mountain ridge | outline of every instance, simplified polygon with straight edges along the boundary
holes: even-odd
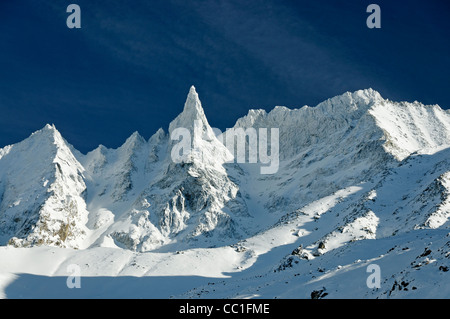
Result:
[[[93,228],[80,230],[89,239],[87,244],[76,243],[77,248],[98,245],[116,246],[141,251],[159,249],[172,242],[188,241],[179,247],[188,247],[200,241],[200,246],[215,245],[215,240],[208,240],[210,236],[225,238],[222,244],[239,240],[267,226],[267,222],[254,223],[255,216],[264,215],[260,209],[280,215],[287,209],[293,211],[310,202],[356,183],[369,180],[418,151],[447,146],[450,140],[450,116],[438,106],[425,106],[419,103],[393,102],[383,99],[377,91],[370,89],[348,92],[329,99],[313,107],[305,106],[299,109],[276,107],[268,113],[262,110],[250,110],[247,115],[237,120],[234,128],[280,128],[280,143],[281,173],[273,176],[258,176],[250,164],[229,163],[229,152],[217,139],[208,121],[195,88],[192,85],[182,112],[170,123],[167,134],[162,128],[147,140],[135,132],[117,150],[101,146],[86,154],[81,154],[64,140],[54,125],[47,125],[26,139],[36,139],[41,134],[53,134],[56,149],[65,149],[61,156],[51,153],[57,166],[53,173],[57,175],[59,162],[66,162],[78,169],[76,175],[81,181],[79,196],[84,202],[87,212],[82,208],[85,223]],[[169,151],[177,142],[169,137],[178,128],[186,128],[192,135],[193,151],[190,155],[190,162],[174,163]],[[20,143],[0,149],[0,169],[8,156]],[[7,209],[0,213],[4,225],[8,223],[4,218]],[[13,239],[14,245],[21,245],[19,240]],[[292,193],[284,193],[284,189],[293,189]],[[438,128],[430,127],[429,123],[440,126]],[[405,120],[394,122],[391,118]],[[59,241],[49,241],[50,246]],[[250,229],[246,224],[254,224]]]
[[[191,87],[183,111],[171,123],[167,131],[160,129],[147,140],[135,131],[120,147],[113,149],[101,145],[87,154],[80,153],[62,137],[54,125],[47,125],[23,141],[0,149],[0,268],[5,275],[0,276],[0,297],[16,291],[21,295],[34,296],[38,290],[27,277],[4,293],[2,288],[20,273],[40,274],[36,280],[59,297],[68,295],[66,290],[48,280],[53,276],[67,276],[67,266],[79,265],[84,280],[92,283],[82,290],[82,296],[99,296],[104,283],[116,295],[152,296],[159,298],[276,298],[355,298],[447,297],[450,292],[448,282],[450,195],[450,113],[435,105],[388,101],[372,89],[349,92],[327,100],[314,107],[305,106],[299,109],[276,107],[271,111],[250,110],[247,115],[237,120],[233,130],[241,128],[245,132],[267,128],[279,128],[279,166],[276,174],[261,174],[259,163],[229,161],[232,151],[220,141],[231,129],[217,136],[209,124],[195,88]],[[380,288],[372,289],[366,282],[368,266],[377,266],[381,268]],[[183,144],[188,156],[174,161],[173,148]],[[153,279],[157,290],[138,288]],[[160,292],[161,283],[169,285],[172,293]],[[181,277],[189,283],[182,286],[177,285]],[[274,141],[268,138],[266,152]],[[124,277],[117,281],[110,278]]]

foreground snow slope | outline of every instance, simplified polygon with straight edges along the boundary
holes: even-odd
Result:
[[[260,164],[230,163],[230,152],[215,135],[207,120],[196,90],[191,88],[182,113],[171,123],[167,133],[161,129],[147,141],[136,132],[117,150],[101,146],[84,156],[63,139],[54,126],[47,126],[20,143],[0,149],[0,244],[6,246],[0,248],[0,295],[4,297],[79,297],[220,298],[236,297],[291,298],[428,297],[449,298],[449,278],[450,152],[450,115],[438,106],[426,106],[419,103],[393,102],[382,98],[378,92],[368,89],[335,97],[316,106],[297,109],[278,107],[268,113],[262,110],[251,110],[248,115],[238,120],[234,128],[279,128],[280,167],[275,175],[260,175]],[[170,153],[179,140],[171,140],[171,133],[181,127],[191,132],[193,149],[188,162],[175,163]],[[67,288],[68,265],[77,264],[81,269],[83,288],[75,291]],[[367,268],[372,263],[381,267],[381,288],[371,289],[366,286]]]

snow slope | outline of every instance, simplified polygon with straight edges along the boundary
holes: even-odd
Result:
[[[233,154],[218,140],[207,120],[196,90],[192,86],[182,112],[170,125],[167,133],[161,128],[147,141],[136,132],[117,150],[101,146],[86,155],[80,153],[64,140],[54,126],[47,126],[20,143],[0,149],[0,244],[6,247],[0,247],[0,296],[11,298],[26,297],[59,297],[230,298],[403,298],[448,298],[450,193],[450,115],[438,106],[388,101],[372,89],[342,94],[316,106],[297,109],[277,107],[268,113],[262,110],[250,110],[248,115],[238,120],[234,128],[279,128],[280,167],[275,175],[260,175],[260,164],[230,162]],[[192,153],[181,161],[174,161],[172,151],[181,141],[172,135],[180,127],[190,132]],[[74,264],[81,268],[83,289],[67,289],[68,266]],[[381,266],[381,288],[367,288],[367,265]]]
[[[82,176],[84,169],[73,155],[69,146],[54,126],[48,125],[41,130],[32,134],[29,138],[22,142],[2,150],[0,169],[0,241],[3,245],[7,243],[16,246],[43,245],[55,245],[63,247],[81,247],[86,234],[87,211],[84,199],[86,192],[86,186]]]

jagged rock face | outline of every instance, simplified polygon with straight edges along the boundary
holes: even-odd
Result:
[[[450,210],[448,201],[450,164],[445,157],[450,140],[450,115],[437,106],[424,106],[418,103],[397,103],[383,99],[378,93],[370,89],[341,95],[315,106],[292,110],[284,107],[276,107],[273,111],[251,110],[248,115],[238,120],[234,128],[279,128],[280,167],[275,175],[260,175],[259,165],[230,163],[233,155],[216,137],[207,120],[195,88],[191,88],[183,111],[170,125],[167,134],[161,129],[147,141],[136,132],[117,150],[101,146],[84,156],[65,142],[55,127],[47,126],[20,143],[0,149],[0,243],[18,246],[49,245],[79,248],[98,246],[120,247],[136,251],[169,250],[230,244],[274,225],[278,219],[288,213],[300,214],[305,209],[342,193],[342,202],[338,199],[330,205],[337,214],[320,236],[301,250],[301,256],[313,258],[337,247],[343,242],[388,236],[412,229],[441,227],[447,222]],[[174,161],[171,150],[180,141],[171,139],[171,135],[179,127],[190,132],[192,152],[182,161]],[[316,211],[306,218],[317,219],[326,212]]]
[[[450,139],[450,116],[437,106],[427,106],[417,103],[398,103],[383,99],[376,91],[369,89],[341,95],[328,100],[312,108],[307,106],[293,110],[283,107],[277,107],[267,114],[264,110],[251,110],[248,115],[238,120],[235,127],[246,129],[250,127],[280,128],[280,147],[281,169],[277,174],[270,176],[255,176],[250,183],[254,185],[265,183],[275,183],[271,190],[262,190],[266,199],[264,206],[272,212],[283,208],[292,211],[315,200],[332,194],[337,191],[365,181],[369,181],[397,165],[411,154],[418,151],[448,146]]]
[[[100,192],[112,210],[121,205],[122,211],[115,213],[118,222],[106,229],[98,242],[111,237],[117,245],[133,250],[144,251],[157,249],[175,239],[182,245],[209,246],[216,242],[226,243],[246,235],[244,224],[240,225],[236,222],[241,218],[249,217],[246,205],[240,194],[238,185],[232,182],[230,175],[234,174],[233,167],[225,169],[223,165],[227,159],[228,151],[216,138],[207,121],[196,91],[193,87],[189,94],[183,112],[169,125],[169,133],[178,128],[188,129],[191,136],[190,144],[193,151],[188,160],[178,164],[172,159],[171,149],[177,143],[160,129],[146,144],[138,134],[134,134],[118,151],[111,150],[115,155],[102,156],[98,156],[99,150],[89,156],[88,167],[92,167],[93,180],[105,180],[103,188]],[[116,196],[119,189],[121,196]]]
[[[220,175],[213,169],[201,169],[192,164],[175,164],[167,171],[171,172],[152,184],[141,193],[129,212],[121,220],[122,224],[120,228],[113,226],[111,236],[119,243],[130,249],[143,251],[156,249],[175,238],[186,247],[192,246],[210,246],[216,242],[227,243],[241,238],[245,233],[243,227],[236,222],[241,218],[248,217],[246,205],[240,196],[238,186],[229,180],[226,175]],[[127,231],[129,227],[133,228],[133,233],[127,237]]]

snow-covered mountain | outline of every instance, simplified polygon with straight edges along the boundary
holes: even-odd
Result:
[[[208,122],[196,91],[192,86],[182,112],[170,125],[167,132],[160,128],[148,141],[136,132],[117,150],[101,146],[87,154],[81,154],[66,142],[54,126],[48,125],[22,142],[0,149],[0,244],[9,247],[0,249],[0,255],[15,257],[11,247],[34,247],[26,251],[32,256],[36,250],[44,255],[50,251],[61,258],[51,272],[31,271],[49,275],[63,275],[68,263],[84,264],[83,272],[90,276],[121,276],[191,275],[221,277],[227,272],[233,276],[211,291],[194,280],[187,289],[171,293],[183,297],[310,297],[313,292],[315,297],[395,297],[398,289],[420,297],[450,295],[450,288],[430,289],[433,285],[448,281],[450,189],[450,114],[436,105],[389,101],[372,89],[362,90],[332,98],[314,107],[305,106],[299,109],[277,107],[268,113],[263,110],[250,110],[247,116],[238,119],[233,129],[279,128],[279,169],[275,174],[263,175],[258,164],[232,162],[233,154],[221,141],[231,129],[218,137]],[[174,161],[172,152],[179,140],[172,135],[180,127],[190,132],[192,150],[186,160]],[[360,270],[372,262],[382,266],[384,280],[382,289],[372,290],[365,285],[366,272]],[[345,292],[345,284],[332,280],[341,277],[359,287]],[[20,266],[18,262],[5,265],[0,259],[0,272]],[[116,256],[117,268],[106,264],[106,256]],[[401,283],[415,282],[415,289],[409,289]],[[287,292],[284,282],[296,283]],[[80,249],[69,254],[65,248]]]
[[[71,148],[58,132],[54,126],[48,125],[41,130],[34,133],[23,142],[3,148],[0,152],[0,236],[2,244],[7,244],[24,247],[39,245],[52,245],[64,247],[78,247],[86,237],[88,214],[85,201],[86,187],[83,177],[83,168],[73,154]]]

